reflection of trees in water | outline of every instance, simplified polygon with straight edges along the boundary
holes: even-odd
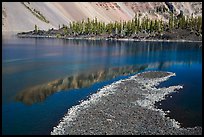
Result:
[[[165,61],[188,62],[190,65],[190,62],[201,61],[200,56],[202,52],[201,50],[202,46],[201,47],[202,43],[180,42],[165,42],[135,41],[122,41],[102,40],[65,40],[65,44],[77,46],[83,49],[83,52],[89,54],[87,55],[92,54],[96,52],[102,56],[109,56],[107,57],[111,59],[111,57],[116,56],[120,56],[125,58],[123,59],[129,59],[129,57],[134,56],[140,57],[138,58],[130,58],[136,62],[140,62],[151,63],[156,61],[160,61],[167,62]],[[98,52],[91,48],[89,47],[91,46],[97,49],[97,47],[98,47],[105,49],[99,52]],[[196,52],[197,54],[187,56],[186,54],[191,54],[192,52]]]
[[[116,47],[120,47],[115,49],[119,50],[123,49],[124,50],[126,54],[132,54],[143,53],[159,51],[175,51],[175,52],[179,50],[192,50],[194,49],[199,50],[198,47],[202,47],[202,43],[198,43],[182,42],[163,42],[139,41],[125,41],[99,40],[64,40],[64,44],[86,47],[93,46],[99,46]]]
[[[141,71],[148,67],[147,65],[140,65],[136,66],[130,66],[113,68],[102,70],[93,73],[85,74],[83,72],[83,74],[71,76],[61,79],[56,80],[45,84],[39,85],[26,89],[21,92],[16,96],[16,100],[24,103],[30,105],[37,102],[41,102],[45,100],[48,96],[58,91],[62,90],[66,90],[83,88],[88,87],[92,85],[97,82],[101,82],[103,81],[112,79],[120,75],[127,75]]]
[[[108,60],[113,56],[117,56],[130,55],[135,55],[139,57],[133,58],[134,63],[146,63],[153,64],[152,68],[164,69],[178,62],[182,64],[187,63],[191,64],[193,62],[197,61],[197,62],[201,61],[200,56],[202,52],[198,47],[200,46],[200,43],[183,43],[169,42],[171,43],[165,42],[132,42],[116,41],[94,40],[63,40],[63,45],[72,45],[76,48],[78,48],[84,52],[84,56],[85,54],[92,56],[94,48],[90,48],[90,46],[97,48],[97,46],[104,47],[99,49],[101,51],[96,53],[101,55],[99,56],[108,56],[107,59]],[[67,90],[88,87],[95,83],[110,79],[120,75],[126,75],[137,72],[140,70],[144,70],[147,66],[138,66],[133,66],[113,68],[102,70],[96,72],[76,75],[53,81],[46,84],[39,85],[26,89],[18,94],[15,99],[22,102],[26,104],[31,104],[45,100],[47,96],[48,96],[58,91],[63,90]],[[193,56],[185,56],[192,51],[198,53]],[[191,51],[188,53],[179,51]],[[163,55],[168,56],[168,58],[163,57]],[[148,67],[152,67],[149,64]],[[95,57],[95,53],[93,56]],[[105,48],[105,50],[102,49]],[[160,54],[165,53],[166,54]]]

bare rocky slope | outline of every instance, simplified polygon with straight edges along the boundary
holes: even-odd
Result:
[[[34,29],[35,23],[40,29],[47,30],[50,28],[59,28],[59,25],[67,24],[72,21],[76,21],[89,18],[91,19],[97,17],[99,21],[103,21],[107,23],[112,21],[127,20],[132,19],[135,15],[135,13],[139,13],[142,16],[147,16],[151,18],[157,18],[167,20],[169,15],[168,12],[163,12],[159,10],[162,8],[169,9],[165,2],[2,2],[2,30],[3,34],[9,32],[15,33],[25,31],[29,31]],[[174,6],[176,16],[180,11],[181,9],[185,15],[192,15],[197,16],[202,15],[202,2],[174,2],[170,3]]]

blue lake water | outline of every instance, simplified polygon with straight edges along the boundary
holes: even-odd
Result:
[[[202,126],[202,48],[201,43],[173,42],[131,42],[96,40],[98,41],[78,40],[48,39],[46,38],[19,38],[13,37],[11,38],[3,37],[2,48],[2,134],[50,134],[52,128],[58,124],[60,119],[64,116],[69,108],[80,103],[81,100],[85,100],[92,94],[104,86],[110,84],[115,81],[126,78],[137,73],[149,70],[153,70],[170,71],[176,73],[176,76],[161,84],[160,86],[179,85],[185,86],[179,93],[172,94],[172,98],[168,97],[168,99],[161,102],[161,105],[156,105],[166,110],[171,110],[169,116],[176,119],[185,127]]]

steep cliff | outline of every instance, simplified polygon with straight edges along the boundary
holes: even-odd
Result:
[[[99,21],[109,22],[123,20],[128,20],[132,19],[137,12],[141,16],[147,16],[151,18],[162,18],[163,20],[167,20],[169,16],[169,11],[168,5],[164,2],[2,2],[2,29],[3,33],[6,32],[10,32],[15,33],[23,31],[29,31],[34,29],[35,23],[40,29],[47,30],[50,28],[57,28],[63,24],[67,24],[72,21],[76,21],[89,18],[91,19],[97,17]],[[185,15],[189,15],[194,14],[194,16],[202,15],[202,2],[172,2],[173,7],[176,15],[180,13],[181,9]]]

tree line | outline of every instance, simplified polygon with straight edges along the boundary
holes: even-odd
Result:
[[[194,17],[192,16],[194,15],[188,16],[174,16],[173,13],[170,13],[169,21],[165,22],[161,19],[151,19],[146,16],[142,18],[138,16],[138,13],[132,20],[126,21],[118,21],[107,23],[100,21],[95,17],[94,19],[87,18],[87,20],[75,21],[71,22],[67,25],[63,24],[61,28],[59,24],[59,30],[63,30],[64,31],[60,35],[64,36],[68,36],[72,35],[76,36],[81,35],[101,35],[106,34],[110,35],[129,36],[135,35],[139,33],[139,32],[151,34],[154,33],[158,33],[160,34],[165,31],[171,31],[174,29],[190,29],[188,30],[199,32],[197,33],[202,34],[202,16]],[[35,29],[37,32],[37,28],[35,24]]]

